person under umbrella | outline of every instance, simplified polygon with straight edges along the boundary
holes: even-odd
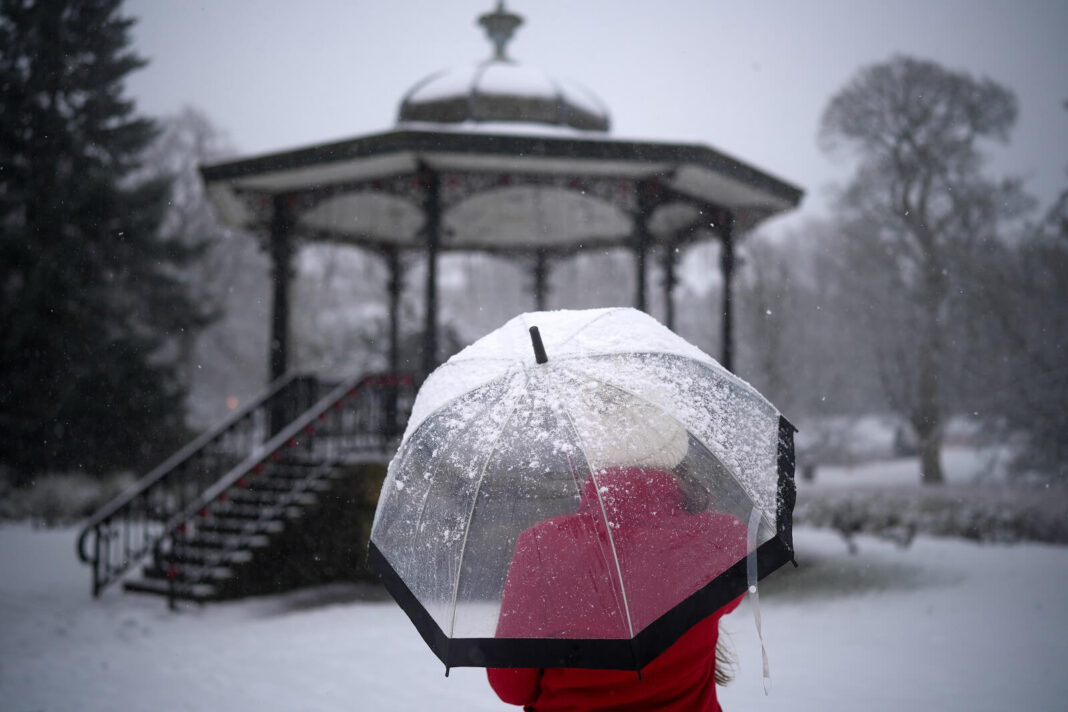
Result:
[[[523,313],[455,355],[426,379],[414,403],[405,434],[383,484],[368,547],[368,562],[445,667],[484,666],[503,697],[540,709],[597,709],[596,698],[629,700],[640,709],[679,697],[677,709],[715,709],[715,623],[749,589],[759,633],[756,583],[792,559],[793,427],[759,392],[648,315],[629,308]]]
[[[578,511],[539,523],[520,534],[506,581],[496,635],[501,638],[609,638],[634,636],[630,626],[654,621],[680,599],[714,579],[746,554],[746,526],[736,516],[716,511],[712,494],[690,473],[687,455],[693,448],[686,430],[676,419],[654,407],[602,394],[596,400],[605,403],[621,402],[618,407],[603,409],[585,427],[599,436],[587,444],[586,455],[596,466],[584,483]],[[726,654],[717,643],[719,619],[739,605],[740,596],[702,620],[636,675],[634,671],[574,668],[487,668],[489,683],[502,701],[535,710],[647,709],[689,711],[719,710],[715,687],[730,679],[725,670]],[[629,582],[626,591],[618,583],[622,580]]]

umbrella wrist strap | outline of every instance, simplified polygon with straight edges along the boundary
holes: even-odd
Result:
[[[771,683],[770,668],[762,628],[759,602],[758,585],[757,547],[758,535],[762,514],[758,507],[754,507],[751,512],[748,525],[748,547],[747,564],[748,594],[756,628],[761,645],[763,686],[765,694],[769,694]]]

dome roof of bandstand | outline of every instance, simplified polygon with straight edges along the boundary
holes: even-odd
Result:
[[[477,123],[523,123],[567,127],[582,131],[608,132],[610,125],[608,111],[594,94],[572,81],[555,78],[538,69],[509,60],[494,59],[465,67],[437,72],[420,81],[405,94],[398,111],[398,123],[419,122],[448,124]]]
[[[441,183],[441,249],[472,249],[505,253],[547,250],[558,253],[632,244],[640,205],[650,189],[658,193],[643,219],[653,239],[707,240],[727,211],[739,230],[747,230],[765,218],[797,205],[801,193],[796,188],[706,146],[611,138],[608,110],[594,94],[574,82],[558,79],[508,56],[507,44],[523,20],[499,3],[494,11],[478,18],[495,49],[490,59],[427,76],[403,94],[393,131],[209,167],[204,172],[210,195],[225,223],[253,228],[268,225],[274,199],[286,197],[294,233],[306,239],[335,241],[381,248],[419,249],[425,244],[427,219],[420,177],[429,172]]]
[[[732,233],[747,231],[765,219],[796,207],[803,193],[799,188],[706,145],[615,138],[608,135],[609,119],[604,104],[587,90],[511,60],[503,49],[521,19],[499,7],[481,19],[497,49],[487,61],[427,76],[403,95],[394,129],[335,142],[231,161],[201,168],[209,197],[225,225],[256,231],[268,243],[277,275],[287,275],[292,241],[353,244],[381,253],[391,266],[390,290],[399,289],[401,252],[423,252],[426,256],[424,371],[428,373],[436,359],[436,255],[442,251],[471,250],[518,257],[533,265],[535,293],[541,303],[547,261],[581,251],[622,247],[635,251],[636,305],[644,309],[646,252],[659,247],[667,266],[681,245],[719,237],[726,255],[733,251]],[[272,354],[285,354],[285,323],[272,326]],[[275,301],[285,303],[285,279],[275,279]],[[271,366],[273,376],[280,377],[285,365],[284,356]],[[674,278],[664,277],[669,292]],[[731,343],[725,326],[724,345]]]
[[[515,31],[524,21],[521,17],[506,10],[501,2],[493,12],[482,15],[478,20],[495,49],[491,59],[463,67],[440,71],[425,77],[404,94],[398,113],[398,125],[410,122],[438,124],[456,124],[517,123],[566,127],[582,131],[608,132],[610,124],[608,112],[602,101],[588,90],[571,81],[553,77],[534,67],[521,64],[508,56],[507,46]]]
[[[273,200],[284,196],[291,207],[294,233],[304,239],[416,250],[425,244],[425,190],[420,187],[420,173],[426,169],[439,176],[443,228],[440,249],[471,249],[495,252],[572,251],[630,244],[644,183],[652,180],[659,192],[648,221],[653,236],[670,235],[691,224],[700,229],[690,239],[706,239],[717,214],[705,208],[713,205],[731,213],[739,230],[746,231],[766,218],[796,206],[802,194],[797,188],[707,146],[610,139],[596,132],[571,136],[494,133],[466,130],[429,130],[422,124],[333,143],[204,167],[203,174],[219,217],[230,226],[259,230],[269,224]]]

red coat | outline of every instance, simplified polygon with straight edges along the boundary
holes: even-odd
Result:
[[[520,535],[504,589],[497,637],[629,638],[746,555],[746,532],[744,524],[731,515],[710,512],[690,513],[683,508],[683,497],[675,475],[657,470],[623,468],[602,472],[588,481],[577,513],[543,521]],[[489,682],[503,701],[533,710],[674,710],[687,712],[720,710],[715,695],[714,670],[719,618],[737,606],[740,598],[705,619],[642,670],[641,681],[634,671],[569,669],[488,669]],[[606,514],[611,526],[611,540],[604,523]]]

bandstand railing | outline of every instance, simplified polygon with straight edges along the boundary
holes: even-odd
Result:
[[[91,517],[79,534],[76,554],[91,567],[93,596],[120,578],[150,552],[166,549],[184,522],[234,486],[253,477],[285,455],[288,459],[301,458],[310,465],[361,456],[388,457],[388,447],[402,431],[414,395],[411,377],[371,376],[352,378],[340,384],[326,383],[309,374],[290,374],[272,384],[260,397],[213,429],[192,441]]]

